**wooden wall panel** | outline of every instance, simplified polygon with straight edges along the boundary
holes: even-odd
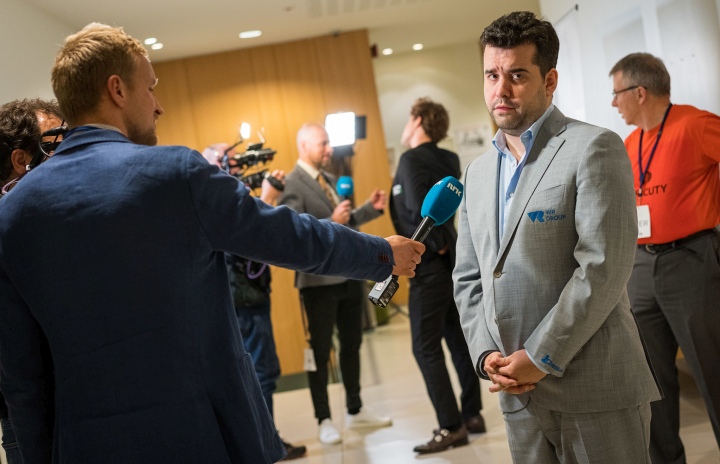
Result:
[[[157,128],[160,145],[183,145],[198,149],[199,143],[197,137],[194,110],[190,96],[190,91],[185,70],[185,64],[182,60],[152,65],[159,80],[154,92],[164,110],[164,114],[158,119]]]
[[[257,126],[258,121],[251,118],[256,114],[251,110],[259,104],[252,75],[247,64],[249,54],[243,50],[195,58],[187,68],[188,82],[194,106],[194,113],[199,141],[203,148],[208,145],[220,142],[234,143],[238,137],[238,130],[242,122],[246,121]]]
[[[363,30],[281,44],[234,51],[157,64],[154,69],[160,80],[157,93],[166,114],[158,121],[158,133],[162,144],[185,144],[200,151],[209,144],[220,142],[234,143],[240,122],[249,122],[254,130],[249,142],[257,142],[256,131],[263,127],[267,146],[278,151],[269,169],[293,170],[297,157],[295,139],[297,131],[304,122],[323,123],[326,114],[339,111],[352,111],[367,117],[367,139],[357,142],[352,163],[357,201],[364,201],[377,186],[389,193],[391,181],[369,48],[367,31]],[[277,347],[283,374],[302,372],[302,350],[305,346],[298,292],[293,286],[294,273],[284,269],[272,268],[272,315]],[[395,234],[387,212],[383,217],[364,226],[363,231],[382,236]],[[407,281],[394,301],[405,302],[407,298]]]
[[[357,114],[366,116],[367,139],[356,142],[355,153],[352,159],[353,175],[355,186],[355,199],[358,203],[366,201],[373,189],[380,188],[389,195],[392,181],[389,174],[388,163],[373,72],[371,66],[358,66],[356,61],[370,62],[370,52],[365,34],[340,34],[318,38],[313,42],[318,55],[328,58],[321,61],[322,75],[322,83],[327,101],[328,112],[353,111]],[[382,217],[363,226],[360,230],[377,235],[383,235],[394,231],[388,211]]]
[[[257,114],[259,121],[258,129],[264,128],[264,135],[267,141],[267,146],[277,150],[271,168],[283,170],[287,173],[292,169],[296,161],[295,142],[295,136],[292,128],[287,126],[286,108],[282,97],[280,77],[278,71],[278,65],[274,47],[263,47],[249,50],[251,71],[254,77],[257,92],[259,99],[258,105],[251,110]]]

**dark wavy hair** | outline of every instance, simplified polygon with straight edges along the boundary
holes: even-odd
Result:
[[[449,126],[449,116],[443,105],[434,102],[428,97],[417,99],[410,111],[413,117],[420,117],[423,130],[433,143],[437,143],[446,137]]]
[[[519,11],[507,14],[497,19],[484,29],[480,39],[483,52],[487,46],[504,49],[509,49],[526,44],[535,44],[537,51],[533,59],[533,63],[538,65],[543,76],[551,69],[556,68],[559,51],[559,39],[551,23],[536,16],[533,12],[525,11]]]
[[[21,149],[33,154],[39,148],[38,144],[41,139],[41,131],[38,122],[38,113],[43,113],[54,116],[62,120],[62,115],[56,101],[47,101],[39,99],[25,99],[8,102],[0,107],[0,181],[8,179],[12,171],[11,155],[13,150]]]

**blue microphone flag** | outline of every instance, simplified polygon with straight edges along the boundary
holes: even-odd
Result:
[[[435,184],[428,192],[423,202],[420,215],[424,218],[428,217],[434,220],[435,225],[440,225],[447,221],[455,212],[459,206],[462,199],[463,191],[463,186],[461,182],[452,176],[447,176]]]
[[[336,184],[336,192],[338,196],[347,198],[352,196],[353,194],[354,187],[352,178],[349,176],[340,176]]]

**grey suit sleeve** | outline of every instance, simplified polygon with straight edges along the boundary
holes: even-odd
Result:
[[[298,213],[304,213],[308,211],[303,196],[295,186],[296,181],[288,180],[286,179],[285,189],[278,200],[278,206],[286,205]]]
[[[524,347],[535,363],[539,361],[549,367],[548,371],[554,376],[562,377],[566,369],[572,369],[571,361],[607,319],[626,291],[626,285],[632,270],[637,238],[637,223],[632,173],[627,153],[621,139],[611,131],[602,131],[585,141],[578,141],[573,149],[582,159],[577,168],[576,185],[575,228],[577,235],[577,242],[573,254],[577,267],[562,291],[559,300],[525,342]]]
[[[353,210],[351,216],[350,221],[348,225],[351,227],[356,228],[363,224],[375,219],[379,217],[383,214],[383,211],[374,209],[370,201],[366,201],[364,204]]]
[[[481,278],[480,259],[477,255],[473,244],[467,211],[467,188],[466,193],[462,200],[459,211],[459,216],[458,236],[456,248],[456,264],[453,272],[454,288],[454,295],[460,318],[462,328],[474,365],[478,368],[478,362],[483,354],[490,351],[500,351],[493,340],[486,323],[486,309],[483,302],[483,288]],[[468,186],[469,167],[465,176],[465,185]]]

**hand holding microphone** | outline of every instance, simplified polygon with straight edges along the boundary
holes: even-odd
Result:
[[[442,224],[452,217],[459,206],[463,196],[463,185],[458,180],[451,176],[447,176],[433,186],[424,199],[421,210],[422,221],[414,233],[411,239],[422,243],[434,226]],[[384,281],[376,283],[368,296],[371,302],[380,307],[386,307],[399,287],[397,275],[392,275]]]
[[[350,200],[352,203],[352,199],[354,191],[354,184],[352,178],[349,176],[340,176],[336,184],[336,192],[341,202],[345,200]],[[373,191],[368,199],[374,209],[380,211],[384,209],[387,203],[387,196],[385,191],[378,189],[373,190]]]

